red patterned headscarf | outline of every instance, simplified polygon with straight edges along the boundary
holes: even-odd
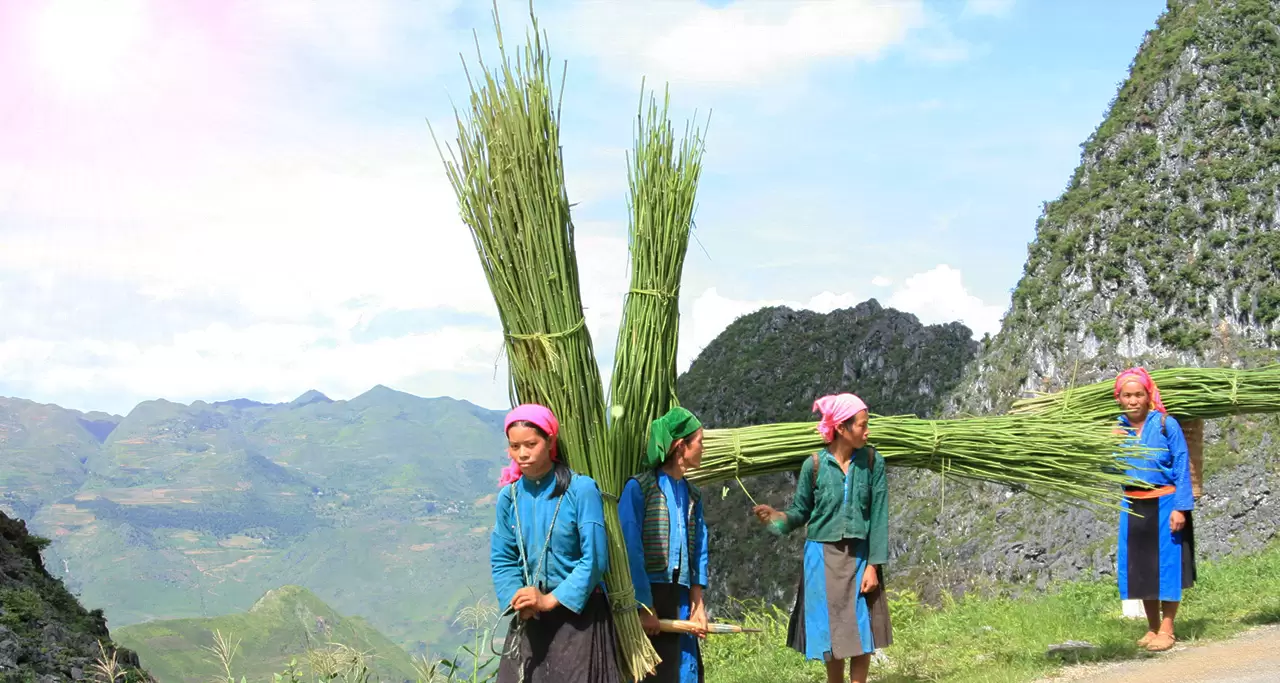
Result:
[[[1114,396],[1118,401],[1124,384],[1131,382],[1136,382],[1142,385],[1148,394],[1150,399],[1151,408],[1163,414],[1169,413],[1164,405],[1158,388],[1151,376],[1144,368],[1134,367],[1120,373],[1116,379],[1114,387]]]

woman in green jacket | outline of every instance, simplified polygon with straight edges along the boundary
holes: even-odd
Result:
[[[880,580],[880,570],[887,561],[887,489],[883,457],[867,445],[869,412],[864,402],[850,393],[822,397],[813,406],[823,416],[817,428],[829,445],[803,464],[792,504],[784,514],[764,504],[754,508],[754,514],[774,532],[782,535],[807,525],[803,573],[788,631],[788,645],[812,659],[825,661],[828,683],[842,683],[845,659],[852,659],[848,679],[854,683],[866,683],[872,652],[893,642],[886,598]]]

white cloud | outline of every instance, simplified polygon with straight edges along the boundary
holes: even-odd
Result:
[[[875,60],[926,20],[922,2],[911,0],[885,3],[872,0],[843,0],[837,3],[812,0],[741,0],[719,8],[681,0],[653,0],[645,3],[587,2],[571,12],[569,21],[577,30],[571,36],[582,49],[603,59],[627,83],[637,83],[642,74],[657,84],[666,81],[718,85],[759,85],[792,75],[818,62],[841,60]]]
[[[1006,16],[1011,12],[1015,4],[1016,0],[967,0],[964,9],[964,13],[969,15],[1001,17]]]
[[[872,285],[876,287],[887,287],[891,285],[893,281],[889,278],[884,276],[877,276],[872,279]]]
[[[492,312],[492,305],[469,234],[457,216],[456,202],[433,152],[422,138],[407,133],[349,148],[343,163],[302,158],[297,150],[260,153],[243,149],[234,166],[224,171],[205,167],[171,173],[123,170],[112,178],[97,168],[66,184],[70,171],[41,170],[33,173],[13,205],[14,213],[41,227],[14,231],[0,255],[0,267],[16,270],[93,274],[107,279],[128,281],[170,297],[185,291],[214,291],[233,297],[261,316],[293,317],[319,311],[337,315],[343,302],[370,296],[380,305],[406,308],[445,305],[467,311]],[[352,134],[331,130],[338,140]]]
[[[943,263],[930,270],[908,277],[900,287],[887,299],[887,305],[914,314],[925,324],[937,324],[958,321],[965,323],[977,337],[998,332],[1004,308],[1000,305],[988,304],[968,292],[964,286],[961,272]]]

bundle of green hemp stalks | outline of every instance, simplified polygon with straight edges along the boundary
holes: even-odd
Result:
[[[1170,414],[1180,417],[1210,419],[1240,414],[1280,412],[1280,363],[1252,369],[1214,368],[1180,368],[1151,371],[1150,375],[1158,387],[1164,403]],[[1056,415],[1089,420],[1113,421],[1120,412],[1114,398],[1114,382],[1109,381],[1076,387],[1015,402],[1012,413],[1016,415]]]
[[[891,466],[926,468],[949,477],[1009,485],[1041,497],[1072,500],[1111,507],[1119,504],[1122,486],[1131,482],[1120,459],[1137,454],[1137,446],[1126,445],[1126,437],[1115,433],[1114,425],[1087,420],[1035,415],[1025,416],[1008,415],[945,420],[926,420],[910,416],[872,417],[869,423],[869,442]],[[705,450],[700,468],[687,474],[692,481],[705,483],[729,480],[746,476],[797,470],[806,458],[826,446],[813,423],[788,423],[706,431],[704,437]]]

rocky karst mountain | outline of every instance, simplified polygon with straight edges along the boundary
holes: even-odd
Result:
[[[705,348],[686,373],[679,378],[678,391],[682,403],[697,407],[704,419],[718,426],[738,426],[781,421],[802,421],[812,419],[812,400],[827,393],[856,389],[880,414],[930,414],[939,408],[939,400],[958,386],[965,364],[973,358],[978,347],[968,328],[959,323],[923,326],[915,316],[883,307],[873,298],[854,307],[825,314],[772,306],[739,318]]]
[[[1280,341],[1280,141],[1280,99],[1275,96],[1280,71],[1280,4],[1272,0],[1170,0],[1168,8],[1146,37],[1103,122],[1084,144],[1081,162],[1060,198],[1046,203],[1002,329],[984,350],[957,399],[958,408],[1000,411],[1020,392],[1089,381],[1136,361],[1159,367],[1233,362],[1253,350],[1275,348]]]

